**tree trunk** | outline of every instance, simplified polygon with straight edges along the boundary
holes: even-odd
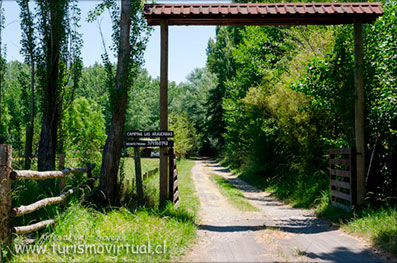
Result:
[[[30,97],[31,101],[30,108],[30,123],[31,124],[26,127],[26,132],[25,153],[25,169],[28,170],[31,168],[32,150],[33,139],[34,131],[34,120],[35,110],[34,112],[35,105],[34,101],[35,81],[35,72],[34,53],[33,46],[30,46],[29,51],[30,55],[31,75],[31,92]],[[28,19],[33,22],[30,15],[29,8],[28,10],[28,14],[29,18]],[[29,29],[33,30],[31,27]]]
[[[50,35],[51,35],[46,44],[48,49],[47,64],[47,84],[44,88],[43,114],[41,134],[39,145],[38,160],[38,168],[40,171],[51,170],[55,170],[56,147],[57,139],[57,133],[59,117],[58,103],[59,91],[58,84],[59,72],[59,62],[61,41],[60,32],[62,30],[62,23],[63,19],[59,15],[57,11],[57,5],[52,2],[50,4],[50,26],[51,30]]]
[[[139,147],[135,147],[134,150],[135,169],[136,185],[136,189],[138,201],[138,202],[141,206],[143,199],[143,194],[142,177],[141,162],[140,151]]]
[[[25,169],[28,170],[31,168],[32,153],[32,149],[34,130],[34,117],[35,113],[34,108],[35,108],[34,103],[34,94],[35,86],[34,73],[35,75],[34,61],[33,54],[31,54],[31,84],[31,100],[30,119],[30,123],[31,124],[26,127],[26,132],[25,153]]]
[[[125,120],[128,92],[128,81],[130,54],[130,37],[131,15],[131,4],[129,0],[122,0],[121,7],[120,32],[120,42],[118,54],[117,70],[115,80],[115,89],[111,92],[112,118],[102,158],[102,162],[100,182],[100,188],[105,196],[107,204],[115,204],[117,195],[117,177],[121,155],[123,131]]]
[[[12,149],[11,145],[0,144],[0,248],[3,248],[3,246],[9,246],[11,239],[11,183],[10,176],[12,161]],[[0,262],[1,260],[1,251],[0,249]]]
[[[3,24],[2,23],[3,19],[2,4],[3,3],[2,0],[0,0],[0,134],[2,130],[2,79],[3,71],[2,73],[3,68],[2,47],[2,28]],[[1,137],[0,139],[1,141]]]

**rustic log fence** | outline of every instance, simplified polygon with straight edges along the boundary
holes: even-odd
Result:
[[[356,203],[356,153],[354,148],[341,148],[337,149],[331,148],[329,151],[330,184],[331,204],[335,206],[343,209],[347,211],[351,211],[351,209]]]
[[[95,168],[95,164],[91,164],[83,168],[67,168],[60,171],[46,171],[42,172],[26,170],[12,170],[12,147],[9,145],[0,145],[0,245],[9,245],[13,234],[24,234],[37,231],[54,223],[54,219],[50,219],[26,226],[12,226],[12,218],[19,217],[31,213],[49,205],[57,204],[61,204],[65,202],[67,198],[78,190],[87,186],[92,190],[94,182],[98,178],[93,178],[91,172]],[[38,180],[55,179],[57,178],[62,179],[71,174],[81,174],[83,173],[87,173],[88,180],[83,184],[74,187],[64,192],[64,180],[61,180],[60,189],[62,192],[60,196],[47,198],[38,201],[28,205],[23,205],[19,207],[12,207],[11,202],[11,195],[12,191],[11,180]],[[64,163],[64,159],[58,163]]]
[[[143,174],[143,180],[144,180],[151,177],[159,171],[159,168],[155,168],[153,169],[148,171]]]

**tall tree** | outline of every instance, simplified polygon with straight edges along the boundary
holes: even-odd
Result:
[[[27,64],[30,65],[30,123],[26,127],[25,154],[25,169],[30,169],[31,165],[32,152],[32,148],[34,128],[35,104],[35,50],[36,46],[34,32],[34,24],[33,17],[30,11],[29,6],[29,0],[19,0],[18,3],[20,7],[20,15],[21,21],[22,37],[21,41],[22,47],[21,52],[25,57]]]
[[[117,196],[117,178],[121,154],[123,132],[126,116],[126,111],[128,100],[128,92],[138,71],[137,70],[143,59],[143,54],[147,41],[147,32],[149,32],[146,22],[142,14],[143,1],[137,1],[121,0],[121,12],[116,1],[105,1],[99,5],[91,14],[91,20],[103,12],[104,8],[109,8],[112,18],[114,32],[113,33],[113,50],[117,51],[117,67],[115,75],[113,79],[113,71],[106,53],[103,57],[108,72],[110,101],[112,117],[109,129],[107,133],[107,137],[102,158],[102,163],[100,181],[100,190],[105,194],[107,204],[115,204]]]
[[[233,27],[217,27],[216,32],[216,41],[211,39],[208,44],[207,53],[208,56],[207,61],[207,66],[209,71],[215,74],[218,80],[217,86],[209,91],[209,94],[207,102],[207,118],[208,118],[206,130],[206,137],[214,141],[214,146],[217,148],[223,147],[224,141],[222,134],[225,132],[224,112],[222,105],[222,101],[226,93],[225,83],[234,76],[236,69],[235,61],[234,61],[232,53],[234,47],[238,45],[241,40],[240,31],[244,28],[238,27]]]
[[[73,25],[78,22],[79,15],[70,15],[70,10],[77,10],[77,0],[60,0],[54,1],[46,0],[44,1],[37,1],[38,18],[37,31],[40,38],[40,48],[38,48],[37,65],[38,77],[40,88],[42,92],[42,112],[43,110],[42,124],[38,154],[38,170],[54,170],[57,145],[58,129],[66,95],[66,89],[72,89],[71,94],[73,94],[77,80],[75,76],[79,77],[79,70],[81,73],[81,61],[78,50],[81,46],[81,36],[73,29]],[[68,85],[70,80],[72,80],[72,85]],[[69,62],[74,59],[73,63]]]
[[[1,143],[5,140],[4,135],[4,128],[2,124],[2,109],[3,111],[2,102],[2,92],[3,88],[2,86],[5,69],[6,65],[5,60],[3,57],[2,35],[2,30],[4,26],[4,18],[2,5],[3,1],[1,0],[0,1],[0,143]]]

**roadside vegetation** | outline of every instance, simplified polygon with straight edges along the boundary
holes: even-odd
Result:
[[[196,235],[196,227],[195,222],[199,201],[193,190],[190,170],[195,162],[187,160],[182,160],[177,163],[180,186],[180,207],[177,211],[170,204],[163,209],[158,209],[158,174],[144,181],[146,197],[152,202],[141,208],[133,208],[127,204],[117,209],[98,210],[93,208],[83,206],[75,200],[63,215],[59,215],[56,224],[48,229],[44,230],[41,236],[37,236],[33,244],[27,247],[41,249],[46,248],[46,252],[17,253],[15,249],[11,262],[35,261],[60,262],[99,262],[122,261],[157,262],[179,259],[188,245],[192,243]],[[26,239],[21,236],[15,240],[14,248],[19,248],[18,245],[26,244]],[[82,253],[75,249],[73,245],[80,245],[89,252]],[[151,160],[145,160],[143,163],[150,167]],[[112,251],[113,246],[120,246],[119,250]],[[126,246],[131,246],[127,251]],[[111,250],[106,252],[106,248]]]
[[[364,26],[365,102],[365,122],[367,185],[366,206],[355,209],[351,215],[330,205],[328,148],[354,147],[354,48],[353,25],[289,27],[218,27],[216,38],[209,41],[207,67],[218,78],[217,89],[210,90],[208,104],[210,108],[207,126],[219,159],[242,179],[271,193],[296,207],[317,209],[318,216],[329,218],[347,230],[369,238],[373,243],[390,252],[396,252],[395,208],[397,204],[397,147],[396,143],[397,117],[396,61],[392,58],[396,56],[397,14],[397,5],[395,1],[384,1],[382,7],[386,13],[373,23]],[[376,225],[377,220],[389,223]]]
[[[233,206],[242,211],[259,211],[259,209],[255,207],[247,201],[245,197],[238,188],[235,187],[232,182],[231,182],[225,178],[217,175],[211,174],[210,179],[216,184],[220,191],[227,199]]]

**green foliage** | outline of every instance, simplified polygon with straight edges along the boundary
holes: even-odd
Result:
[[[397,255],[397,207],[392,208],[384,208],[378,209],[371,208],[362,210],[355,214],[353,218],[346,223],[343,228],[349,232],[352,233],[367,237],[371,240],[373,244],[380,247],[386,251],[390,252],[395,255]]]
[[[222,105],[222,100],[226,93],[225,83],[235,74],[235,62],[232,54],[233,46],[238,44],[240,41],[240,27],[217,27],[216,32],[216,40],[210,40],[208,44],[207,53],[208,56],[207,61],[207,66],[209,71],[215,74],[218,80],[216,87],[209,90],[209,95],[207,101],[207,118],[205,136],[210,144],[206,152],[211,154],[214,149],[219,149],[223,146],[224,140],[222,135],[225,131],[224,112]]]
[[[171,114],[169,117],[169,122],[170,130],[174,131],[174,146],[176,153],[179,158],[183,157],[184,159],[188,154],[192,154],[197,148],[197,133],[195,128],[192,122],[190,122],[186,112],[178,115],[176,114]]]
[[[171,113],[180,114],[186,113],[189,119],[194,125],[197,131],[199,145],[197,149],[200,153],[208,154],[208,146],[212,144],[211,139],[207,135],[208,122],[207,115],[208,106],[207,101],[210,91],[216,89],[217,84],[217,80],[216,76],[205,68],[196,68],[187,77],[187,81],[175,86],[171,84],[169,93],[170,101],[169,110]]]
[[[118,115],[119,105],[115,105],[120,97],[126,94],[134,83],[139,71],[140,66],[143,64],[143,55],[150,35],[151,29],[148,25],[142,13],[143,5],[143,1],[139,0],[140,1],[131,1],[131,23],[129,35],[130,51],[128,55],[129,70],[128,77],[128,86],[115,88],[115,69],[112,65],[109,59],[109,56],[104,45],[105,52],[102,56],[103,64],[104,62],[107,77],[106,81],[108,88],[111,112]],[[112,44],[110,48],[114,52],[114,56],[117,57],[120,47],[120,15],[121,11],[117,1],[111,0],[104,0],[103,2],[98,4],[95,9],[89,12],[87,21],[92,22],[96,20],[105,10],[108,10],[111,17],[112,25]],[[120,68],[126,65],[118,65]]]
[[[354,80],[353,27],[346,25],[339,26],[271,27],[249,27],[239,31],[239,44],[229,41],[231,34],[224,34],[228,30],[218,31],[217,40],[209,43],[208,61],[209,69],[215,65],[224,71],[233,63],[232,75],[222,71],[222,77],[218,77],[218,87],[225,87],[222,97],[222,120],[225,128],[222,136],[225,140],[224,155],[229,165],[242,171],[247,180],[262,182],[265,188],[272,191],[280,197],[289,199],[297,205],[307,207],[320,202],[319,196],[328,189],[329,179],[327,173],[328,160],[325,156],[331,147],[354,147]],[[397,98],[395,83],[397,65],[393,59],[396,55],[396,37],[397,33],[396,2],[388,2],[385,6],[385,15],[373,24],[364,26],[366,36],[364,46],[365,61],[366,121],[368,187],[368,200],[384,205],[395,203],[397,194],[396,162],[391,160],[396,158]]]
[[[135,80],[134,84],[129,92],[129,103],[127,107],[126,121],[125,126],[125,130],[158,130],[159,124],[159,81],[152,78],[145,69],[141,69]],[[170,90],[172,87],[170,84]]]
[[[65,141],[66,157],[72,159],[77,159],[77,164],[83,166],[87,163],[96,163],[98,167],[101,159],[101,152],[105,142],[106,136],[104,116],[99,105],[94,100],[81,97],[76,99],[65,114],[63,123],[65,132]]]
[[[370,163],[368,182],[368,196],[380,203],[397,204],[397,164],[396,160],[397,150],[397,64],[396,58],[397,54],[397,3],[394,1],[389,1],[383,7],[386,13],[372,25],[367,26],[365,29],[367,35],[365,43],[365,52],[366,72],[365,83],[367,83],[365,90],[367,95],[366,106],[367,119],[366,128],[366,135],[368,146],[367,151],[368,155],[367,163]]]

